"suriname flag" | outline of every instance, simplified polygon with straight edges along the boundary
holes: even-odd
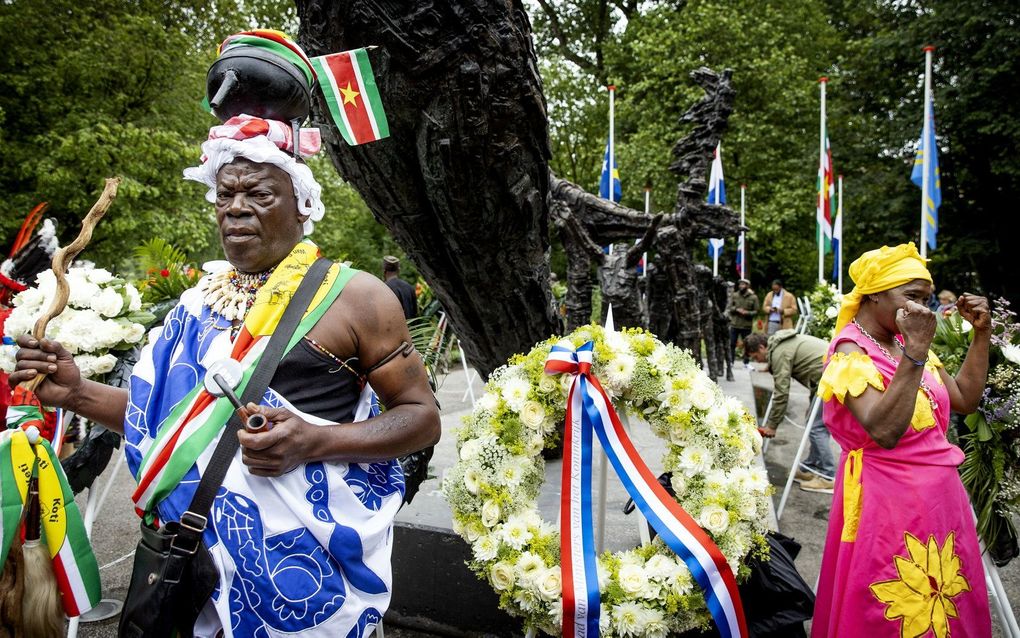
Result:
[[[361,48],[329,55],[310,58],[332,118],[346,142],[351,145],[357,145],[382,139],[389,136],[388,124],[366,49]]]

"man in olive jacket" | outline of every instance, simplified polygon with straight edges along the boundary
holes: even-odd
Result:
[[[759,303],[757,295],[750,289],[750,281],[746,279],[740,279],[736,290],[731,293],[728,311],[731,325],[730,330],[730,344],[729,361],[731,368],[735,358],[735,350],[738,340],[745,339],[751,333],[753,320],[758,311]],[[743,364],[748,364],[749,358],[746,346],[744,347]]]
[[[770,337],[757,333],[750,335],[745,341],[745,348],[751,358],[758,362],[767,363],[774,380],[774,390],[771,410],[768,421],[761,430],[763,436],[769,438],[774,437],[778,426],[785,416],[788,404],[791,378],[808,388],[812,402],[823,371],[823,362],[828,346],[826,341],[791,330],[780,330]],[[822,411],[819,410],[811,426],[809,456],[801,462],[796,477],[805,491],[832,493],[835,464],[830,445],[830,435],[822,419]]]

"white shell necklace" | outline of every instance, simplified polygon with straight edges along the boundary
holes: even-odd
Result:
[[[899,361],[893,357],[893,355],[867,331],[863,327],[855,317],[852,321],[862,335],[871,341],[895,367],[898,367]],[[933,412],[938,408],[932,391],[923,377],[924,372],[922,369],[922,377],[920,381],[920,387],[924,392],[932,408]],[[894,337],[899,347],[903,350],[904,346],[900,341]]]
[[[229,321],[239,321],[243,319],[253,304],[258,291],[268,279],[273,270],[264,271],[259,273],[247,273],[233,269],[214,274],[209,277],[205,286],[203,301],[213,311]]]

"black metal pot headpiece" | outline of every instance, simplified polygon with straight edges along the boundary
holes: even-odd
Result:
[[[213,114],[223,122],[234,116],[242,114],[288,122],[305,120],[309,116],[311,88],[304,74],[289,61],[269,51],[255,47],[235,47],[226,51],[213,62],[207,74],[207,95]]]

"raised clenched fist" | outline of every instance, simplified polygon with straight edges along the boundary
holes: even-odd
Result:
[[[936,318],[934,313],[926,307],[913,301],[908,301],[906,305],[897,310],[896,323],[900,332],[904,339],[905,351],[911,357],[918,360],[925,359],[935,332],[936,324]]]

